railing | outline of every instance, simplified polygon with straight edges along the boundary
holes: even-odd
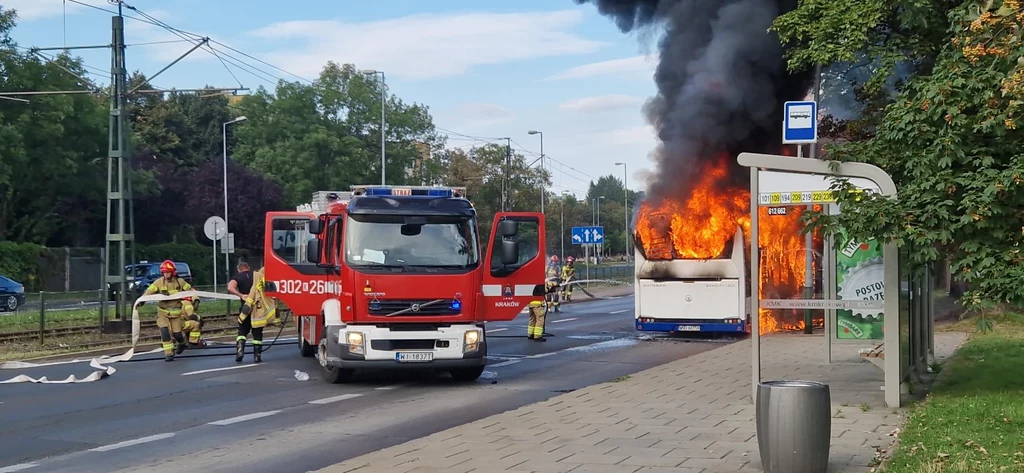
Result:
[[[119,318],[116,313],[116,301],[110,300],[110,294],[104,290],[74,292],[40,292],[26,295],[24,303],[19,305],[14,311],[0,311],[0,345],[17,345],[35,342],[41,345],[75,346],[108,343],[129,337],[124,331],[130,331],[131,307],[135,300],[129,301],[129,313]],[[198,312],[204,319],[204,332],[233,327],[235,322],[228,322],[230,315],[238,314],[242,301],[220,300],[200,301]],[[156,313],[156,304],[149,304],[139,309],[143,332],[155,327]],[[101,313],[101,300],[107,299],[107,320],[103,320]],[[213,291],[213,286],[195,286],[196,291]],[[222,285],[219,292],[225,292]]]

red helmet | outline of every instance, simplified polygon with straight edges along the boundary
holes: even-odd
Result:
[[[566,258],[566,262],[570,264],[571,264],[574,262],[574,258],[571,256],[567,256]]]
[[[176,274],[176,267],[173,261],[167,260],[161,264],[159,269],[161,273],[168,272],[172,274]]]

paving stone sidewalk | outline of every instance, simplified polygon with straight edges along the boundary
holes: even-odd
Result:
[[[317,473],[380,472],[398,473],[539,472],[711,473],[761,471],[754,420],[755,407],[750,400],[750,340],[744,340],[632,375],[628,379],[599,384],[372,453],[321,470]],[[876,450],[891,445],[893,431],[903,423],[902,410],[886,408],[882,391],[883,371],[857,357],[857,346],[833,346],[833,364],[828,364],[822,335],[774,334],[762,338],[762,371],[764,379],[814,380],[829,383],[833,402],[832,436],[829,473],[867,473],[875,463]],[[936,356],[944,360],[966,339],[962,333],[935,333]]]

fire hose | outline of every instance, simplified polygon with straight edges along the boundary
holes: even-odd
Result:
[[[9,379],[0,381],[0,384],[24,383],[28,382],[43,384],[74,384],[92,382],[108,377],[116,373],[116,369],[111,365],[115,363],[135,362],[161,360],[163,358],[147,359],[133,359],[136,354],[135,350],[139,342],[141,323],[138,310],[140,302],[179,300],[191,297],[199,297],[203,299],[237,300],[237,296],[229,294],[190,290],[171,295],[154,294],[139,297],[135,302],[132,309],[132,327],[131,344],[128,350],[121,355],[111,356],[105,355],[89,359],[81,359],[44,363],[35,363],[15,361],[0,362],[0,370],[40,368],[45,367],[76,364],[88,361],[90,366],[94,371],[84,378],[79,379],[73,374],[62,380],[50,380],[46,376],[35,378],[22,374]],[[264,353],[276,343],[286,324],[288,316],[287,313],[278,333],[270,344],[264,348]],[[234,355],[234,351],[230,353],[184,356],[180,358],[195,358],[211,356],[221,356]],[[150,351],[137,354],[141,355],[163,352],[160,347]]]

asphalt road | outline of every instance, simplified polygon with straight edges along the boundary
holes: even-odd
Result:
[[[148,354],[144,362],[115,363],[117,374],[97,382],[77,385],[47,385],[25,384],[0,387],[0,472],[181,472],[305,472],[557,395],[566,391],[609,380],[713,348],[716,343],[640,338],[633,329],[633,298],[628,296],[565,306],[564,312],[549,318],[546,331],[553,335],[545,344],[526,340],[526,317],[488,326],[489,360],[483,378],[471,383],[457,383],[440,374],[367,374],[351,384],[333,385],[320,381],[316,360],[299,357],[295,345],[277,345],[264,354],[264,364],[253,365],[249,354],[243,364],[235,364],[230,348],[203,350],[202,354],[226,354],[167,362]],[[83,364],[30,369],[24,374],[62,378],[73,372],[82,377],[90,370]]]

